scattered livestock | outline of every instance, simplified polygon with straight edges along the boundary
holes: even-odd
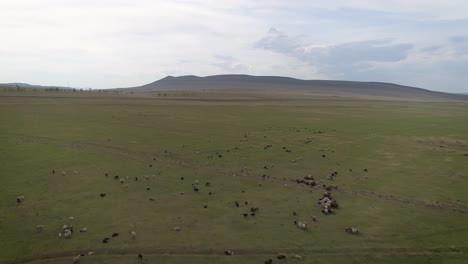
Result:
[[[138,258],[140,261],[141,263],[143,260],[143,255],[142,254],[138,254]]]
[[[124,179],[120,179],[120,183],[122,184],[126,181]]]
[[[37,225],[36,228],[37,233],[38,232],[42,232],[44,228],[44,226],[42,225]]]
[[[114,177],[115,180],[119,179],[119,177],[120,176],[116,175]]]
[[[80,256],[82,255],[78,255],[72,258],[72,262],[73,264],[77,264],[80,263]]]
[[[234,255],[234,252],[230,250],[226,250],[225,252],[224,250],[224,254],[228,256]]]
[[[111,238],[104,238],[102,241],[102,243],[108,243],[110,239]]]
[[[100,196],[101,198],[102,196],[102,198],[106,196],[106,194],[105,193],[101,193]]]
[[[132,240],[136,240],[136,232],[135,231],[131,231],[130,234],[130,236]]]
[[[116,237],[119,236],[119,233],[114,233],[113,232],[112,237]]]
[[[269,259],[265,261],[264,264],[272,264],[273,262],[273,260],[271,259]]]
[[[175,227],[174,230],[175,231],[179,232],[180,230],[181,232],[181,228],[179,227]]]
[[[85,227],[81,228],[79,232],[84,233],[82,232],[86,232],[89,230]]]

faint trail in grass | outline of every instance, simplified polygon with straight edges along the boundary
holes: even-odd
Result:
[[[277,250],[240,249],[229,249],[235,252],[235,255],[246,256],[274,256],[281,254],[293,255],[297,254],[310,257],[310,256],[359,255],[367,256],[382,255],[405,255],[409,256],[420,255],[464,255],[468,254],[468,247],[451,247],[449,248],[363,248],[359,249],[347,248],[332,248],[301,250],[289,250],[285,249]],[[96,255],[103,256],[136,256],[141,253],[145,256],[171,256],[175,257],[180,256],[224,256],[223,250],[219,249],[194,250],[174,249],[134,248],[136,249],[94,249],[70,251],[46,254],[33,258],[18,259],[13,261],[5,262],[5,264],[23,264],[35,261],[46,260],[50,261],[59,259],[70,260],[72,256],[80,254],[85,254],[90,251],[94,251]],[[94,256],[88,256],[92,258]]]

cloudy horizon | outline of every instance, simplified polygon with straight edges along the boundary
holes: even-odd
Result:
[[[143,0],[135,1],[113,0],[94,1],[88,0],[42,0],[2,0],[0,4],[2,12],[0,55],[0,83],[20,82],[34,84],[78,87],[107,88],[139,86],[167,76],[192,75],[204,76],[222,74],[276,75],[305,79],[329,79],[389,82],[447,92],[468,93],[468,1],[454,0],[449,2],[414,0],[373,1],[369,0],[304,1],[229,0],[159,1]]]

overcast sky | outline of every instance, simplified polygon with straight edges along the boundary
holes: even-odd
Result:
[[[167,1],[143,0],[0,0],[0,82],[24,82],[34,84],[70,86],[100,88],[123,87],[142,85],[170,75],[207,75],[239,73],[257,75],[276,75],[310,79],[334,79],[391,82],[450,92],[468,92],[468,0],[326,0],[322,1],[228,0],[175,0]]]

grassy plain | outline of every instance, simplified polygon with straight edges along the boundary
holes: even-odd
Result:
[[[164,97],[153,95],[109,95],[101,93],[1,92],[0,101],[0,263],[70,263],[73,255],[95,251],[96,255],[83,257],[80,263],[138,263],[137,254],[143,253],[146,263],[261,263],[271,257],[277,263],[468,263],[468,102],[441,102],[378,100],[371,98],[348,98],[324,96],[301,96],[218,93],[181,93]],[[324,193],[322,188],[313,189],[291,182],[310,174],[323,183],[338,185],[338,190],[331,192],[341,206],[334,215],[322,215],[316,200]],[[70,224],[69,215],[74,217],[75,233],[71,239],[58,238],[63,224]],[[241,215],[253,206],[261,208],[257,216],[245,218]],[[348,235],[343,229],[349,226],[358,226],[362,233],[358,236]],[[307,232],[294,226],[293,220],[309,222]],[[100,241],[115,232],[121,234],[105,245]],[[194,192],[191,185],[197,179],[200,183],[200,192]],[[15,201],[18,195],[25,195],[25,200],[19,207]],[[332,182],[325,178],[333,171],[339,172]],[[287,254],[287,261],[276,260],[276,254]],[[138,233],[134,242],[128,234],[132,229]],[[234,250],[235,256],[223,256],[224,250]],[[114,174],[126,179],[124,184],[114,180]],[[250,203],[236,208],[235,200]],[[302,255],[303,261],[291,259],[294,254]],[[40,223],[45,229],[38,234],[35,229]],[[76,232],[80,227],[88,227],[87,233]],[[318,222],[312,222],[311,215],[318,217]],[[173,230],[177,226],[181,228],[180,233]],[[264,180],[263,173],[271,177]]]

